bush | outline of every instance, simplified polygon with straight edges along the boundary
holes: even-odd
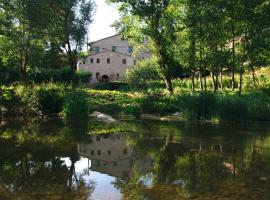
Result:
[[[19,81],[19,76],[18,69],[15,67],[1,67],[0,65],[0,83],[1,85],[6,84],[15,83],[13,82]]]
[[[74,91],[70,92],[66,95],[64,103],[63,110],[64,115],[67,120],[82,119],[88,119],[89,115],[89,103],[87,100],[87,95],[85,92],[78,90],[79,91]]]
[[[59,85],[51,84],[41,84],[43,85],[39,85],[25,86],[27,87],[20,86],[16,88],[16,92],[18,96],[20,96],[22,102],[23,102],[26,109],[31,112],[37,113],[41,115],[46,115],[57,114],[61,112],[62,111],[64,98],[63,96],[65,88],[65,87]]]
[[[4,86],[0,88],[0,110],[2,106],[3,107],[9,110],[7,111],[10,112],[16,112],[16,110],[19,106],[20,108],[21,103],[20,99],[16,94],[13,86],[7,87]]]
[[[248,108],[247,103],[245,97],[241,96],[234,95],[230,96],[229,95],[226,95],[219,97],[218,109],[218,113],[219,119],[229,121],[244,121],[248,120],[249,116]]]
[[[84,83],[89,83],[91,75],[91,74],[92,73],[88,72],[77,71],[76,74],[76,76],[79,82]]]
[[[270,120],[270,107],[269,103],[270,103],[268,96],[264,94],[249,94],[251,95],[247,95],[246,100],[245,99],[248,108],[249,116],[251,119],[256,120]]]
[[[69,83],[72,79],[73,75],[73,71],[69,68],[71,67],[63,67],[65,68],[58,69],[54,69],[36,68],[30,69],[27,74],[27,79],[30,80],[35,83],[51,82],[58,83]],[[84,76],[83,74],[82,76]]]
[[[156,62],[152,59],[148,59],[144,60],[137,62],[134,68],[126,72],[125,79],[129,85],[132,89],[137,89],[141,90],[142,89],[146,89],[147,84],[146,83],[150,81],[157,80],[161,79],[159,74],[158,69]]]
[[[90,85],[91,90],[92,89],[99,90],[127,90],[128,86],[128,84],[127,83],[117,82],[111,82],[109,83],[98,83]]]
[[[201,93],[203,94],[196,95],[192,95],[180,96],[181,99],[178,101],[181,102],[182,110],[186,118],[190,120],[194,120],[211,119],[215,117],[216,116],[217,102],[217,101],[214,94],[208,93]]]

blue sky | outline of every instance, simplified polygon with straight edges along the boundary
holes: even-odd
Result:
[[[89,41],[93,41],[101,39],[115,34],[116,33],[115,29],[111,26],[112,23],[119,18],[119,15],[115,6],[109,5],[105,2],[107,0],[95,0],[96,5],[96,9],[94,14],[93,16],[94,22],[90,25],[89,30]]]

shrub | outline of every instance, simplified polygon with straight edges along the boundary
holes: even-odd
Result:
[[[79,82],[84,83],[89,83],[90,77],[91,77],[91,73],[90,72],[86,72],[78,71],[76,72],[76,76]]]
[[[247,104],[249,115],[250,118],[256,120],[269,120],[270,118],[270,110],[269,99],[267,95],[263,94],[249,94],[251,95],[247,95],[245,99],[244,99]]]
[[[4,67],[0,66],[0,84],[8,84],[13,83],[17,81],[19,81],[19,73],[17,68],[15,67],[10,67],[12,66],[8,67],[10,66]]]
[[[249,116],[248,107],[246,100],[243,96],[231,95],[226,95],[219,97],[218,109],[218,113],[219,119],[223,120],[232,121],[243,121],[248,120]]]
[[[55,69],[37,68],[30,69],[27,73],[27,79],[30,80],[35,83],[52,82],[59,83],[69,83],[72,79],[73,75],[73,71],[69,68],[71,67],[63,67],[65,68]],[[82,76],[84,76],[83,74]]]
[[[127,115],[129,115],[140,116],[138,115],[142,112],[141,111],[140,105],[136,104],[130,104],[126,105],[123,109],[123,113]]]
[[[67,120],[82,119],[88,119],[89,115],[89,107],[90,109],[89,103],[87,100],[87,95],[85,92],[78,90],[79,91],[74,91],[70,92],[66,95],[64,103],[63,110],[64,115]]]
[[[133,89],[146,89],[146,84],[147,82],[160,79],[160,77],[157,66],[156,61],[153,59],[145,59],[147,60],[143,60],[136,63],[135,67],[127,72],[125,76],[125,80],[128,82],[129,86]]]
[[[3,107],[8,109],[8,112],[17,112],[15,111],[21,104],[20,98],[16,95],[16,94],[13,86],[7,87],[4,86],[0,88],[0,110],[2,106]]]
[[[214,94],[208,93],[201,93],[203,94],[195,95],[190,95],[180,96],[181,99],[178,101],[181,102],[182,110],[183,111],[186,118],[190,120],[194,120],[211,119],[215,117],[216,113],[217,105],[217,101]]]
[[[30,86],[23,88],[20,95],[23,102],[25,103],[28,110],[32,110],[33,112],[38,113],[44,115],[58,114],[62,111],[64,98],[63,97],[64,88],[58,85],[50,84],[41,84],[43,85],[35,86]]]

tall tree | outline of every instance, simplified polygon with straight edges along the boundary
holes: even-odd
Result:
[[[137,17],[141,24],[139,27],[144,35],[149,37],[153,43],[154,47],[154,51],[153,52],[158,58],[159,65],[168,91],[171,95],[173,93],[172,80],[172,69],[176,67],[178,64],[174,55],[174,51],[176,47],[175,42],[177,33],[181,27],[178,23],[177,19],[180,15],[179,9],[178,2],[173,0],[163,0],[159,1],[153,0],[110,0],[110,2],[115,3],[121,3],[120,10],[123,13],[132,15]]]
[[[82,48],[84,44],[85,40],[85,36],[87,35],[89,25],[92,21],[92,12],[94,8],[94,4],[92,0],[49,0],[50,9],[51,17],[51,23],[48,30],[50,38],[50,43],[53,45],[58,44],[65,50],[69,66],[74,73],[76,69],[79,56],[79,52]],[[75,84],[75,76],[73,79],[73,84]]]

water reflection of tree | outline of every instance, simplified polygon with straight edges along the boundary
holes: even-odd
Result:
[[[48,124],[46,130],[46,124],[34,123],[32,125],[21,123],[25,125],[13,127],[9,126],[1,127],[0,134],[0,192],[0,199],[52,199],[56,198],[67,199],[86,199],[90,194],[93,188],[82,179],[82,177],[77,177],[75,170],[75,163],[79,160],[79,156],[77,150],[76,140],[80,140],[85,134],[82,128],[80,130],[60,124],[60,126]],[[69,158],[72,164],[69,166],[61,159],[62,157]]]
[[[208,196],[207,198],[218,194],[226,196],[230,199],[241,199],[240,195],[253,195],[254,199],[261,197],[264,199],[270,199],[270,193],[262,189],[270,186],[270,158],[269,153],[252,149],[250,144],[256,142],[256,137],[232,137],[220,139],[212,141],[207,140],[207,143],[202,144],[205,140],[197,141],[192,143],[175,140],[174,134],[167,134],[162,137],[153,132],[148,135],[137,133],[139,134],[128,136],[128,142],[133,145],[136,152],[142,156],[149,155],[153,161],[153,183],[152,187],[147,187],[142,181],[145,174],[141,174],[139,168],[135,169],[137,174],[128,180],[118,180],[117,187],[121,189],[127,199],[133,199],[135,195],[137,199],[142,199],[146,197],[149,199],[182,199],[181,196],[186,197],[191,195]],[[264,191],[264,195],[257,195],[256,190]],[[155,139],[155,134],[159,140]],[[260,182],[260,179],[266,183]],[[238,190],[242,190],[241,194]]]

